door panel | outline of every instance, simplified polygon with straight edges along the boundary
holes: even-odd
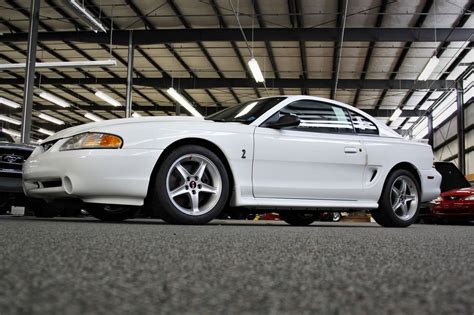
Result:
[[[253,173],[253,189],[255,198],[281,198],[358,200],[362,192],[362,182],[366,160],[366,153],[357,135],[347,134],[331,134],[293,130],[277,130],[269,128],[257,127],[254,135],[255,143]]]

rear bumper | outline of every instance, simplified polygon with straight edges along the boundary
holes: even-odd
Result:
[[[56,151],[43,153],[32,157],[25,162],[23,170],[23,184],[26,195],[30,197],[45,199],[61,199],[68,198],[79,199],[87,203],[119,204],[139,206],[143,205],[148,190],[151,173],[162,151],[145,149],[121,149],[119,150],[80,150],[60,152]]]
[[[420,171],[420,175],[422,191],[421,201],[426,202],[430,201],[436,198],[440,195],[440,189],[441,181],[442,177],[440,173],[433,168],[429,170],[424,170]]]

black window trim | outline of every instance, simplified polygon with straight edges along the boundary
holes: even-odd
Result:
[[[321,103],[327,105],[340,108],[348,114],[352,127],[352,132],[350,133],[343,133],[339,135],[359,135],[356,131],[353,123],[351,113],[350,115],[350,110],[342,106],[335,104],[323,101],[310,99],[299,99],[287,104],[268,118],[257,127],[267,128],[269,128],[264,125],[275,115],[281,112],[281,110],[290,105],[297,102],[302,101],[309,101],[317,103]],[[337,135],[338,133],[321,132],[315,131],[311,131],[312,133],[327,134]],[[300,129],[300,132],[309,132],[307,131],[301,131]],[[376,125],[377,131],[378,133],[378,129]],[[297,130],[292,130],[295,131],[299,131]]]

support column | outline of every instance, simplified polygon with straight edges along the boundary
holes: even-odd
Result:
[[[463,93],[464,95],[462,79],[456,83],[457,108],[457,124],[458,146],[458,167],[461,172],[465,175],[465,130],[464,113],[464,109],[463,105],[464,105]]]
[[[24,90],[22,117],[21,140],[22,143],[30,143],[31,125],[32,116],[33,96],[35,73],[36,54],[37,48],[38,31],[40,0],[31,0],[30,11],[31,9],[29,28],[27,51],[27,55],[25,75]]]
[[[133,31],[129,31],[128,57],[127,74],[127,79],[126,102],[126,113],[125,117],[127,118],[131,117],[132,111],[132,97],[133,75],[133,68],[134,54],[133,35]]]
[[[433,116],[431,112],[429,112],[427,116],[428,128],[428,144],[433,147],[434,145],[434,140],[433,123]]]

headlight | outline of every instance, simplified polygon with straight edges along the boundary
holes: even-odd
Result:
[[[466,196],[465,200],[474,200],[474,195],[471,195],[467,197]]]
[[[122,147],[123,143],[122,139],[118,136],[110,134],[100,133],[84,133],[72,137],[68,140],[60,147],[59,151],[75,150],[82,149],[118,149]]]

